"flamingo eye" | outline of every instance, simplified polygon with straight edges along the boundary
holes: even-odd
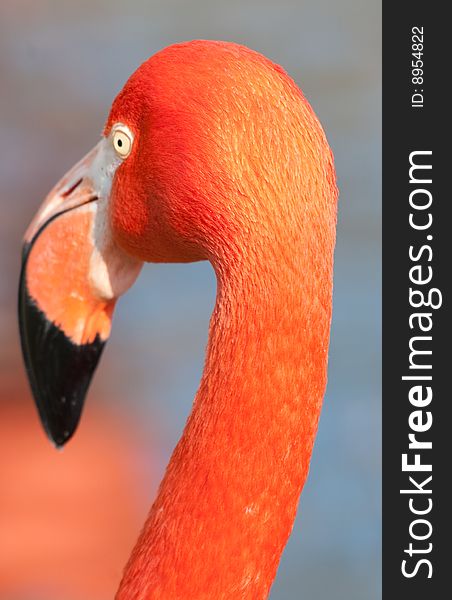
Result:
[[[133,140],[133,136],[129,129],[125,126],[120,125],[116,127],[113,132],[112,136],[112,140],[114,148],[116,152],[120,157],[124,159],[128,157],[131,151],[132,147]]]

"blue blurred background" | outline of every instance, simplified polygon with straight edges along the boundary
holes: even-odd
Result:
[[[120,573],[190,409],[201,373],[208,323],[215,296],[215,280],[210,264],[147,266],[132,291],[118,304],[112,336],[88,400],[85,419],[71,447],[57,456],[40,431],[21,364],[15,313],[21,237],[37,206],[60,176],[96,143],[112,101],[130,74],[149,56],[170,43],[197,38],[232,40],[249,46],[281,64],[298,83],[319,116],[334,152],[340,193],[333,318],[328,388],[311,466],[294,531],[285,552],[271,594],[272,600],[306,599],[373,600],[381,597],[381,506],[380,295],[381,7],[377,0],[296,0],[268,1],[149,0],[3,1],[0,6],[0,329],[0,533],[0,573],[1,600],[61,599],[108,600],[119,581]],[[123,528],[124,538],[108,538],[109,548],[96,546],[106,531]],[[88,577],[89,564],[95,564],[102,584]],[[107,503],[112,512],[108,520],[103,509]],[[69,524],[78,518],[75,535]],[[64,467],[65,454],[74,464]],[[63,505],[67,510],[66,521],[60,514]],[[97,466],[88,458],[100,456]],[[58,567],[51,563],[58,553]]]

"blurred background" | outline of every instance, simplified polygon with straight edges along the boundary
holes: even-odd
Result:
[[[22,367],[16,320],[16,299],[22,234],[39,204],[58,178],[96,143],[113,98],[140,63],[161,48],[175,42],[197,38],[232,40],[249,46],[281,64],[298,83],[319,116],[334,151],[340,191],[333,320],[328,387],[308,479],[292,537],[283,556],[270,599],[373,600],[381,597],[380,362],[380,234],[381,8],[378,0],[185,1],[179,0],[87,0],[69,1],[1,0],[0,9],[0,600],[111,600],[171,452],[180,435],[201,375],[209,319],[215,296],[215,278],[209,264],[147,266],[133,289],[118,304],[112,336],[91,389],[79,433],[61,453],[53,450],[41,430]]]

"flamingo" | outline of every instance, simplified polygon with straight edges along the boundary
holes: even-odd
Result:
[[[337,192],[332,154],[319,121],[299,88],[283,69],[258,53],[232,42],[196,41],[169,46],[141,64],[114,101],[99,143],[52,190],[26,231],[19,296],[21,339],[26,368],[41,420],[50,439],[59,447],[68,441],[78,424],[87,388],[109,334],[115,302],[134,282],[144,262],[185,262],[209,260],[217,276],[217,297],[210,323],[204,371],[185,430],[173,453],[154,502],[125,570],[115,599],[119,600],[267,598],[296,514],[298,502],[307,474],[326,384],[337,203]]]

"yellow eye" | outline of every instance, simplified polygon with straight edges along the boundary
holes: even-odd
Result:
[[[124,126],[122,126],[115,129],[112,136],[113,144],[115,150],[120,157],[124,159],[124,158],[128,157],[131,151],[133,138],[131,133],[129,129]]]

